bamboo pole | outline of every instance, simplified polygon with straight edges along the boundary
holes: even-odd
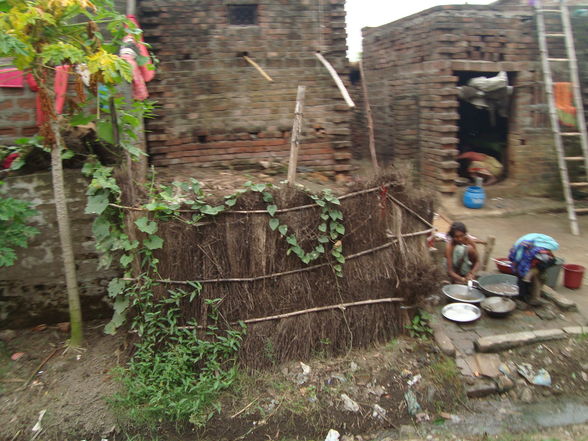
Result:
[[[275,320],[316,312],[334,309],[338,309],[343,311],[348,307],[370,305],[382,303],[389,303],[404,302],[404,298],[394,297],[390,298],[372,299],[354,302],[344,303],[313,308],[275,315],[232,322],[229,324],[234,325],[242,323],[247,324]],[[179,329],[198,329],[205,328],[202,326],[197,326],[189,325],[187,326],[180,326]]]
[[[291,145],[287,180],[289,185],[294,185],[295,183],[298,154],[301,133],[303,112],[304,106],[305,92],[306,86],[298,85],[295,111],[295,115],[292,132]]]
[[[316,56],[326,68],[335,82],[348,106],[351,108],[355,108],[355,105],[341,79],[333,67],[324,57],[319,51],[315,53]]]
[[[369,142],[369,148],[371,156],[373,168],[376,173],[379,168],[376,153],[374,131],[373,119],[368,95],[367,80],[364,73],[363,64],[361,60],[359,62],[360,73],[361,79],[365,110],[367,119]]]
[[[257,63],[249,57],[243,54],[243,58],[257,70],[264,78],[270,82],[273,82],[273,80]]]

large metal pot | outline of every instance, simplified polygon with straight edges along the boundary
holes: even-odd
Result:
[[[477,280],[475,284],[482,292],[488,296],[514,297],[518,296],[518,290],[517,277],[512,275],[502,274],[493,274],[489,275],[483,276]]]
[[[514,301],[508,298],[504,297],[499,297],[495,296],[486,298],[485,300],[481,302],[480,306],[489,316],[494,317],[500,318],[505,317],[509,314],[516,309],[516,305]]]
[[[442,291],[444,295],[451,299],[455,301],[469,303],[478,303],[486,298],[484,294],[479,290],[475,288],[469,288],[465,285],[453,284],[443,286]]]

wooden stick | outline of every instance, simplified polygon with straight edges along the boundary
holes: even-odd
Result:
[[[366,189],[346,194],[337,198],[341,200],[367,193],[378,191],[383,187],[390,187],[394,183],[387,183],[380,186]],[[265,209],[263,210],[228,210],[221,212],[225,214],[269,214]],[[306,209],[320,207],[315,203],[283,209],[276,210],[276,213],[283,213]],[[138,211],[149,212],[150,210],[140,207],[133,207],[110,203],[109,206],[132,211]],[[193,213],[199,210],[187,209],[180,209],[176,212],[185,213]],[[195,226],[206,225],[210,223],[199,223]]]
[[[36,375],[43,367],[59,350],[59,348],[56,348],[43,360],[33,372],[22,387],[20,388],[26,388]]]
[[[335,82],[348,106],[351,108],[355,108],[355,105],[341,79],[333,67],[324,57],[320,52],[316,52],[315,55],[322,63],[327,69]]]
[[[188,285],[192,283],[229,283],[234,282],[238,283],[245,282],[253,282],[261,280],[279,277],[312,270],[329,265],[331,264],[327,262],[324,263],[288,271],[281,272],[252,277],[242,278],[223,278],[200,280],[185,281],[163,280],[162,279],[156,280],[156,282],[166,284]],[[368,254],[388,248],[398,242],[398,236],[388,233],[387,236],[392,239],[391,241],[379,246],[350,255],[344,257],[347,261]],[[430,229],[415,232],[402,234],[402,237],[413,237],[422,235],[426,235],[432,232],[434,228],[428,228]],[[136,278],[122,278],[122,280],[129,281],[136,281]]]
[[[389,194],[388,193],[388,198],[393,202],[397,204],[405,209],[410,213],[412,214],[420,220],[426,225],[430,227],[434,226],[428,221],[422,217],[417,213],[413,210],[404,204],[400,201]]]
[[[344,303],[313,308],[276,315],[231,322],[230,324],[235,325],[242,323],[246,324],[251,323],[256,323],[264,321],[268,321],[291,317],[304,314],[323,311],[333,309],[339,309],[343,311],[348,307],[370,305],[381,303],[388,303],[401,302],[405,300],[404,298],[389,298],[373,299],[347,303]],[[199,328],[199,326],[180,326],[181,329],[192,329]]]
[[[305,92],[306,86],[298,85],[295,111],[295,115],[292,132],[291,145],[287,180],[289,185],[293,186],[295,183],[296,172],[299,146],[302,124],[303,111],[304,107]]]
[[[495,237],[493,236],[489,236],[486,242],[486,244],[484,256],[482,262],[481,270],[484,271],[486,270],[490,256],[493,250],[495,243]]]
[[[369,101],[367,84],[367,80],[364,73],[363,64],[361,60],[359,62],[360,73],[363,93],[365,112],[366,112],[368,129],[369,143],[369,148],[372,160],[372,164],[375,172],[377,172],[379,167],[377,159],[375,145],[374,128],[372,115],[371,108]]]
[[[258,64],[249,57],[243,54],[243,58],[257,70],[264,78],[270,82],[273,82],[273,80]]]
[[[257,401],[261,398],[259,397],[252,401],[242,409],[231,416],[229,417],[232,419],[233,419],[242,413]]]

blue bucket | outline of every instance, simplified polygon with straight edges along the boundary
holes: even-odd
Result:
[[[484,206],[486,196],[483,188],[479,186],[470,186],[465,189],[463,197],[463,203],[465,207],[473,209],[478,209]]]

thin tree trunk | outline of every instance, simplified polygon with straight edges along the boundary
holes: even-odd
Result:
[[[55,137],[55,144],[52,149],[51,154],[52,177],[59,234],[60,238],[68,298],[71,329],[70,340],[69,344],[73,347],[79,347],[83,342],[82,316],[79,295],[70,226],[65,193],[61,152],[64,148],[64,143],[59,130],[59,126],[57,121],[52,121],[50,126]]]

